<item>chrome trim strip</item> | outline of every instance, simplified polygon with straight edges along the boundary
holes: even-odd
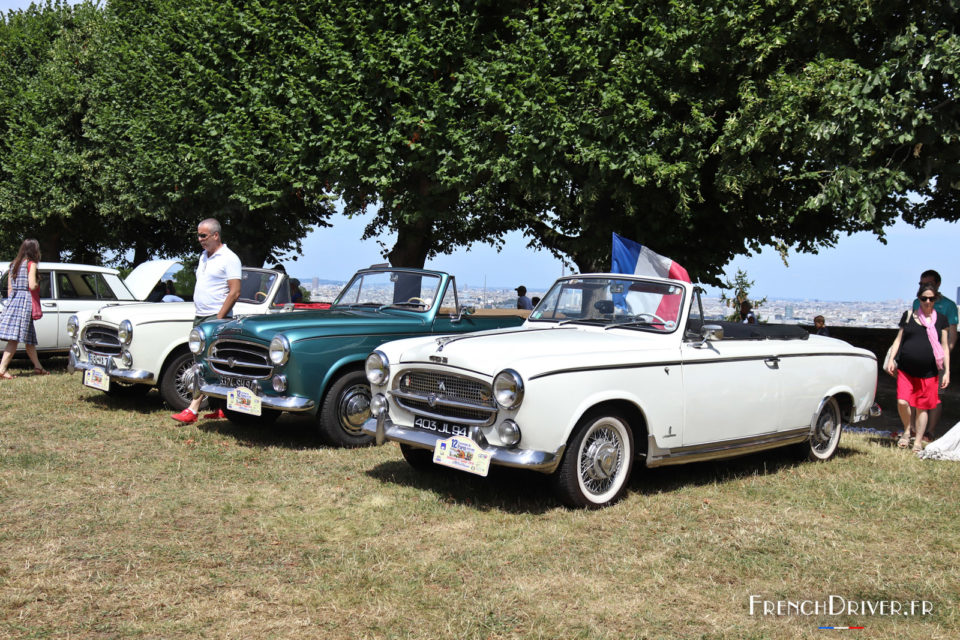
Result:
[[[406,410],[416,414],[449,422],[455,422],[470,425],[485,426],[491,423],[498,412],[496,408],[448,399],[441,397],[436,397],[434,401],[437,406],[488,413],[490,417],[483,420],[455,417],[441,414],[434,414],[420,408],[416,408],[402,402],[397,403]],[[388,395],[403,400],[407,400],[425,403],[429,403],[429,399],[422,395],[394,390],[387,390]]]
[[[261,401],[262,407],[283,411],[294,412],[312,411],[316,404],[313,400],[306,398],[291,396],[266,396],[257,394]],[[234,387],[228,387],[219,385],[207,384],[201,384],[199,391],[202,395],[225,399],[230,391],[234,390]]]
[[[653,435],[648,435],[648,441],[646,457],[646,467],[654,467],[738,456],[805,441],[811,435],[810,427],[802,427],[782,432],[770,433],[722,442],[714,442],[670,449],[664,449],[658,446]]]
[[[548,474],[554,472],[560,463],[565,449],[565,444],[554,452],[520,449],[509,449],[485,444],[481,445],[485,451],[491,454],[491,463],[502,466],[534,470]],[[437,441],[445,439],[439,435],[409,428],[393,423],[383,412],[376,418],[370,418],[363,425],[364,434],[375,436],[378,443],[382,440],[392,440],[422,449],[433,450]]]

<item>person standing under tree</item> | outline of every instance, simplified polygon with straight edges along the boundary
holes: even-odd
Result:
[[[217,220],[210,218],[203,221],[198,225],[197,236],[202,249],[196,273],[196,282],[193,299],[195,307],[194,327],[207,320],[231,318],[233,307],[240,295],[242,272],[241,262],[238,256],[222,242],[220,225]],[[179,422],[187,424],[196,422],[203,395],[192,401],[189,407],[170,417]],[[203,416],[208,419],[225,418],[222,409],[218,408],[214,411]]]
[[[957,340],[958,310],[957,305],[951,300],[943,295],[939,290],[941,283],[941,275],[936,271],[931,269],[923,272],[920,278],[919,286],[933,286],[936,291],[937,298],[934,304],[934,308],[937,313],[946,317],[948,325],[948,343],[949,351],[952,352]],[[938,398],[937,406],[929,412],[928,418],[927,433],[931,438],[935,436],[937,426],[942,414],[942,404]],[[913,306],[914,312],[918,311],[920,305],[919,300],[915,300]]]
[[[8,274],[8,302],[0,315],[0,340],[8,340],[0,362],[0,379],[6,380],[14,378],[8,371],[9,364],[14,356],[19,342],[23,342],[27,354],[34,366],[34,375],[47,375],[48,373],[40,364],[36,349],[38,342],[32,314],[33,302],[31,292],[38,288],[37,265],[40,259],[39,242],[34,239],[24,239],[15,259],[11,264]]]

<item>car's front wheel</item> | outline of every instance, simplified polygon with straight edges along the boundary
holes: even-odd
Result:
[[[799,444],[799,451],[810,460],[817,461],[826,461],[833,457],[838,450],[842,429],[842,417],[839,405],[836,398],[831,397],[826,401],[815,419],[809,441]]]
[[[611,504],[620,498],[625,490],[632,469],[634,454],[633,434],[626,419],[614,412],[599,412],[586,415],[577,426],[559,467],[553,476],[554,488],[560,500],[569,506],[581,508],[598,508]]]
[[[349,448],[371,445],[374,437],[362,433],[363,423],[371,417],[370,408],[371,393],[369,384],[363,371],[350,371],[337,379],[331,387],[324,399],[319,416],[319,428],[321,436],[328,445]]]
[[[187,374],[194,362],[194,356],[188,352],[183,352],[174,356],[164,369],[159,386],[161,396],[168,406],[176,411],[180,411],[189,406],[192,400],[192,394],[189,388]]]

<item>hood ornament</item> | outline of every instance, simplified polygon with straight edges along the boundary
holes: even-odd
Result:
[[[445,336],[436,338],[436,342],[438,346],[437,348],[437,352],[442,351],[445,345],[457,339],[457,336]]]

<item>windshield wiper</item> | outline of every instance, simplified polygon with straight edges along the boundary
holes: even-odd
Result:
[[[576,323],[591,324],[602,324],[606,321],[598,318],[584,318],[580,319],[571,319],[560,321],[557,326],[562,326],[568,324]]]
[[[648,320],[638,320],[636,321],[622,322],[609,325],[603,328],[607,330],[614,328],[637,326],[650,326],[659,325],[665,327],[665,323],[657,320],[652,321]]]

